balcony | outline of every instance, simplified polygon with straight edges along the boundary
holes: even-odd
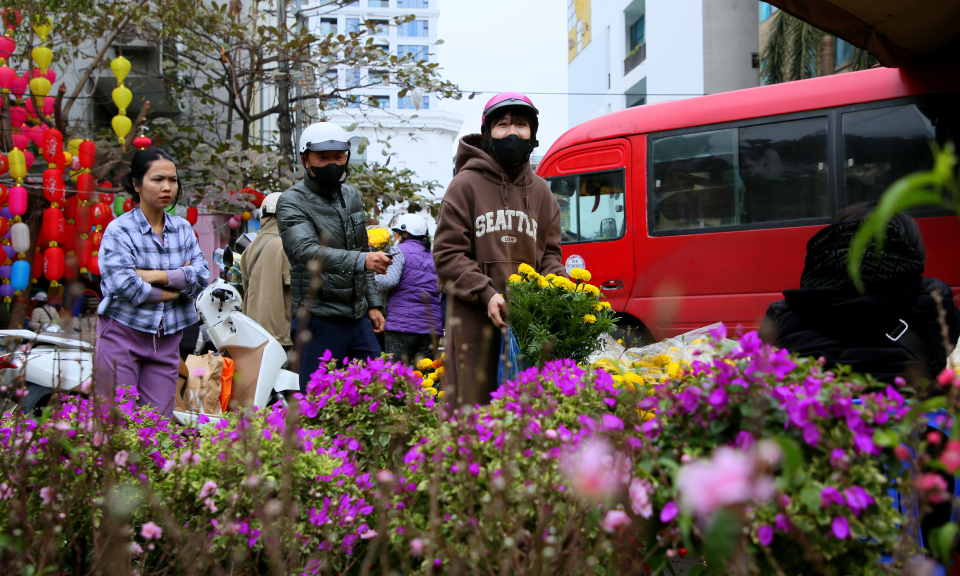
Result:
[[[624,61],[624,75],[628,74],[628,73],[645,60],[646,54],[645,43],[639,45],[630,52]]]

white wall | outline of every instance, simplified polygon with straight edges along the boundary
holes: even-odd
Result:
[[[703,37],[702,0],[648,0],[646,7],[646,25],[647,59],[645,63],[648,95],[647,103],[676,100],[704,94],[703,81],[704,76],[703,55],[704,50]]]
[[[704,80],[705,92],[710,94],[759,86],[759,69],[753,68],[751,55],[759,53],[759,14],[757,2],[753,0],[702,0],[704,19]]]

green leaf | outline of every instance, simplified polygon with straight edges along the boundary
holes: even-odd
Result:
[[[737,545],[741,530],[741,518],[727,509],[720,509],[715,515],[710,528],[704,538],[703,545],[706,558],[708,565],[719,568],[730,558]]]
[[[884,447],[894,447],[900,444],[900,438],[898,433],[894,430],[877,429],[874,433],[873,438],[873,442],[878,445]]]
[[[931,531],[930,546],[931,552],[938,558],[945,563],[951,559],[953,541],[957,535],[958,529],[957,523],[950,522],[942,526]]]
[[[783,474],[787,479],[792,479],[803,462],[803,455],[802,448],[796,440],[788,436],[783,435],[773,438],[780,447],[782,452]]]
[[[379,439],[381,446],[385,447],[389,444],[390,440],[390,434],[388,433],[381,433]]]

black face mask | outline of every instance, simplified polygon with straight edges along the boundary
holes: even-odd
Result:
[[[504,138],[491,138],[488,142],[488,148],[492,149],[493,154],[502,167],[520,165],[528,160],[534,146],[531,139],[523,139],[514,133]]]
[[[322,167],[305,167],[307,177],[321,187],[327,189],[337,187],[343,182],[343,177],[346,170],[346,164],[342,165],[332,162]]]

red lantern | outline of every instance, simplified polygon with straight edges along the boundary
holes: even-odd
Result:
[[[54,128],[52,128],[45,131],[43,135],[43,155],[47,162],[52,163],[56,161],[58,153],[62,152],[63,144],[63,137],[61,132]]]
[[[8,190],[6,186],[0,183],[0,205],[7,203],[8,195]]]
[[[265,195],[261,194],[254,189],[249,187],[241,189],[241,193],[244,197],[243,199],[249,202],[253,203],[256,208],[259,208],[265,198]]]
[[[80,205],[77,209],[77,213],[76,222],[77,230],[80,235],[84,235],[89,234],[93,226],[92,213],[93,212],[91,206]],[[82,269],[86,265],[81,265]]]
[[[142,136],[133,139],[133,146],[138,149],[144,149],[149,147],[153,144],[150,138]]]
[[[82,173],[77,176],[77,188],[80,201],[91,203],[96,202],[98,198],[97,197],[95,180],[91,173]]]
[[[102,241],[103,235],[100,231],[96,231],[90,234],[89,239],[92,245],[93,252],[98,252]]]
[[[100,275],[99,260],[98,256],[92,256],[90,262],[88,266],[88,271],[93,275],[98,276]]]
[[[125,213],[131,211],[133,208],[133,203],[132,199],[128,198],[129,199],[126,199],[123,205],[123,209]]]
[[[7,172],[8,168],[8,161],[6,156],[0,153],[0,176]]]
[[[64,255],[62,249],[58,247],[52,247],[43,252],[43,264],[42,268],[44,277],[50,281],[57,281],[64,277]]]
[[[9,223],[7,219],[5,218],[0,217],[0,236],[5,236],[9,229]]]
[[[66,203],[65,216],[67,220],[71,220],[75,221],[78,207],[79,203],[79,198],[76,194],[66,199]]]
[[[88,268],[92,255],[92,244],[87,238],[80,238],[76,241],[76,245],[74,251],[80,271],[83,272]]]
[[[62,246],[65,251],[72,251],[75,247],[77,236],[77,229],[75,225],[68,223],[64,226],[64,230]]]
[[[44,210],[42,218],[42,232],[47,242],[62,242],[66,223],[62,212],[57,208],[52,207]]]
[[[90,206],[92,223],[94,226],[98,226],[102,225],[102,221],[105,213],[105,210],[102,204],[98,202],[93,204]]]
[[[72,254],[69,254],[64,257],[63,266],[63,277],[70,279],[76,278],[78,274],[79,268],[76,255]]]
[[[79,154],[80,164],[82,168],[91,168],[95,165],[96,149],[95,142],[88,140],[84,140],[79,146]]]
[[[198,208],[191,206],[186,209],[186,220],[193,226],[197,224],[198,220]]]
[[[34,253],[34,259],[33,264],[31,267],[31,279],[35,281],[42,277],[43,273],[43,268],[44,260],[43,253],[38,247]]]
[[[44,171],[43,176],[43,185],[44,195],[47,200],[52,203],[62,203],[64,200],[64,192],[65,188],[61,171],[51,168]]]
[[[112,207],[114,200],[115,195],[113,193],[99,192],[100,201],[107,206],[111,206]],[[101,187],[111,188],[114,186],[109,182],[101,182]]]

